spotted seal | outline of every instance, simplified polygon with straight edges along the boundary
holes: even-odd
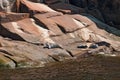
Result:
[[[43,48],[49,48],[47,49],[57,48],[61,48],[58,44],[54,43],[50,43],[46,42],[43,46]]]

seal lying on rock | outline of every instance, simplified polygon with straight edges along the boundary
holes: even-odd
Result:
[[[89,47],[85,44],[81,44],[76,47],[78,48],[85,48]]]
[[[45,43],[43,48],[49,48],[47,49],[57,48],[61,48],[58,44],[54,43],[51,43],[47,42]]]
[[[95,49],[101,46],[111,47],[109,46],[112,46],[108,43],[104,41],[99,41],[101,42],[88,43],[84,44],[86,43],[81,43],[81,44],[76,47],[78,48],[86,48]]]
[[[111,47],[111,44],[104,41],[99,41],[101,42],[96,42],[90,45],[89,48],[93,48],[93,49],[97,48],[101,46],[105,46],[109,48]]]
[[[99,46],[105,46],[110,47],[110,44],[104,41],[100,41],[102,42],[98,42],[94,43],[97,44]]]

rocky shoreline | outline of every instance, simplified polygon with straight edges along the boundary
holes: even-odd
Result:
[[[54,62],[60,62],[65,60],[76,59],[80,59],[81,57],[85,57],[90,55],[93,54],[112,54],[115,52],[119,52],[120,50],[120,30],[116,28],[110,26],[90,15],[86,13],[82,14],[81,15],[81,11],[85,12],[80,8],[73,5],[61,2],[58,2],[59,5],[53,4],[55,5],[48,4],[48,6],[44,4],[39,3],[35,3],[27,0],[19,0],[19,5],[17,5],[19,12],[6,12],[8,13],[1,11],[0,14],[0,67],[16,68],[21,67],[19,68],[26,67],[42,67],[49,63]],[[70,9],[66,10],[64,8],[65,6]],[[65,4],[62,8],[60,5],[62,5]],[[56,6],[57,9],[53,8]]]

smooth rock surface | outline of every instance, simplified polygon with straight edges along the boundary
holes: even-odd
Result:
[[[71,11],[76,12],[80,9],[76,8],[72,9],[67,5],[69,5],[64,3],[63,7],[67,6],[70,8],[65,7],[71,12],[69,14],[62,11],[58,12],[58,10],[56,11],[46,5],[40,3],[36,3],[25,0],[20,0],[21,4],[17,5],[20,9],[20,11],[18,12],[22,12],[26,11],[27,13],[8,13],[0,12],[0,17],[2,18],[0,24],[0,60],[2,60],[6,66],[7,65],[8,65],[13,68],[18,67],[41,67],[45,66],[45,63],[49,63],[62,61],[68,59],[74,59],[88,56],[91,54],[96,54],[100,52],[108,53],[112,53],[114,51],[120,51],[120,30],[116,28],[110,26],[90,15],[85,13],[81,15],[82,14],[70,14],[72,13]],[[84,44],[85,43],[88,47],[84,49],[77,48],[80,44]],[[97,44],[98,46],[94,49],[89,48],[91,44]],[[91,10],[96,6],[90,5],[88,5],[91,6],[87,9]],[[98,43],[102,43],[103,42],[104,46]],[[49,4],[50,7],[53,4]],[[63,10],[65,9],[63,8],[64,9],[60,8]],[[58,6],[61,7],[61,5]],[[55,5],[58,3],[54,4]]]

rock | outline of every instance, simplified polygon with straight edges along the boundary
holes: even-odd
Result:
[[[0,19],[1,23],[11,22],[16,21],[23,20],[21,19],[29,18],[29,14],[27,13],[17,13],[19,14],[13,13],[1,13],[0,15]]]
[[[7,58],[3,52],[0,52],[0,68],[15,68],[16,67],[16,63],[15,65],[14,61],[12,61],[8,56]]]
[[[97,27],[98,27],[105,30],[106,32],[111,33],[115,35],[120,36],[120,30],[108,25],[104,23],[92,16],[88,14],[82,14],[87,17],[95,23]],[[92,27],[92,26],[91,25],[91,27]]]
[[[70,4],[72,4],[78,7],[85,8],[87,5],[87,1],[85,0],[69,0],[70,2]]]
[[[28,0],[30,1],[38,3],[43,2],[43,0]]]
[[[61,32],[68,33],[73,32],[81,28],[78,26],[74,20],[75,19],[73,19],[66,15],[62,15],[64,16],[58,16],[50,18],[59,26],[59,28],[63,31]]]
[[[114,38],[116,34],[117,35],[119,36],[120,34],[119,33],[120,31],[118,29],[111,27],[107,25],[106,25],[93,17],[88,17],[88,18],[84,16],[78,15],[70,15],[71,17],[76,19],[82,22],[87,23],[87,24],[86,28],[83,28],[79,30],[79,31],[81,35],[80,35],[85,41],[89,40],[87,41],[91,40],[89,41],[93,40],[91,41],[98,41],[96,42],[100,41],[104,41],[104,40],[107,42],[108,39],[111,40],[112,42],[113,39],[111,35],[114,35]],[[107,40],[105,40],[106,39],[103,40],[98,38],[100,36],[102,37],[103,35],[105,39],[106,37]],[[97,25],[93,22],[90,20],[91,19],[97,23]],[[120,38],[116,36],[117,40],[118,39]],[[101,29],[105,29],[108,31],[103,30]],[[109,32],[112,33],[110,36]],[[99,35],[98,37],[95,35]],[[99,32],[100,33],[97,32],[98,30]]]
[[[36,3],[24,0],[18,0],[22,3],[21,4],[17,6],[20,8],[20,12],[24,12],[24,10],[29,14],[11,13],[6,13],[0,12],[1,19],[0,28],[0,58],[2,60],[13,67],[41,67],[45,66],[46,63],[64,61],[62,60],[69,59],[75,59],[76,56],[78,56],[77,58],[83,57],[87,57],[92,54],[102,52],[106,53],[110,53],[114,51],[120,51],[120,30],[119,30],[108,25],[107,25],[94,17],[88,14],[70,14],[73,13],[78,13],[79,9],[78,8],[72,9],[71,5],[67,4],[65,4],[64,2],[65,6],[62,5],[64,3],[55,3],[54,2],[49,4],[51,7],[55,5],[59,7],[61,12],[58,12],[52,9],[47,6],[40,3]],[[91,4],[87,5],[83,5],[83,7],[85,6],[89,6],[91,7],[84,10],[96,10],[97,6],[92,4],[97,4],[97,2],[94,3],[93,0]],[[69,12],[64,12],[67,8]],[[16,16],[20,18],[17,19]],[[83,42],[87,44],[84,45]],[[61,6],[57,5],[56,4],[61,4],[59,5]],[[30,14],[30,16],[27,15]],[[83,49],[78,49],[81,48]],[[4,61],[7,60],[6,62]]]
[[[27,0],[21,0],[19,1],[31,10],[35,12],[35,11],[38,12],[42,13],[49,12],[56,12],[56,11],[48,7],[47,5],[39,3],[35,3]],[[36,5],[36,6],[35,7],[35,5]]]
[[[60,12],[48,12],[46,13],[41,14],[37,14],[33,15],[37,18],[41,18],[44,19],[45,17],[45,19],[58,16],[62,16],[63,14]]]
[[[41,14],[37,14],[36,16],[35,14],[35,18],[39,19],[39,22],[43,24],[45,24],[43,25],[52,31],[57,35],[59,35],[63,33],[73,32],[79,29],[79,28],[83,28],[85,26],[83,24],[76,20],[71,18],[67,15],[63,15],[57,16],[58,15],[48,18],[44,17],[45,15],[48,16],[45,14],[43,14],[43,17]],[[55,12],[54,15],[56,14]]]
[[[56,34],[54,35],[59,35],[63,34],[63,33],[55,22],[49,18],[46,17],[49,15],[45,14],[37,14],[33,16],[37,19],[38,24],[45,26],[45,28],[50,30],[54,33]],[[57,16],[55,12],[52,16]]]
[[[56,10],[57,11],[67,14],[77,14],[85,12],[82,8],[77,7],[70,4],[65,4],[67,3],[58,2],[60,3],[51,4],[48,6]],[[64,6],[63,7],[63,5],[64,5]]]
[[[19,41],[15,41],[11,40],[13,41],[6,40],[2,38],[0,38],[0,42],[5,46],[2,46],[0,49],[0,53],[2,50],[3,54],[3,55],[7,56],[12,60],[13,60],[16,65],[15,67],[36,67],[36,66],[40,67],[46,64],[47,63],[51,62],[55,62],[56,60],[58,61],[62,61],[60,60],[71,58],[70,54],[66,51],[58,48],[59,49],[55,48],[57,49],[45,49],[41,46],[39,46],[32,44],[24,42]],[[0,58],[1,60],[1,56]]]
[[[62,2],[60,0],[46,0],[45,3],[47,3],[49,5],[49,4],[54,4],[54,3]],[[62,0],[63,1],[63,0]]]
[[[1,34],[5,36],[10,35],[7,37],[12,37],[13,39],[19,37],[17,38],[21,40],[22,39],[26,41],[31,43],[40,44],[45,42],[49,42],[50,40],[51,43],[55,43],[49,38],[47,37],[49,37],[49,33],[50,33],[52,32],[48,30],[41,27],[36,24],[35,23],[33,19],[27,18],[22,20],[14,22],[2,23],[1,26],[2,24],[1,28],[2,26],[5,30],[5,32],[2,30],[0,33]],[[10,33],[14,35],[12,35],[8,34]],[[25,23],[27,24],[24,24]]]
[[[52,52],[47,54],[54,59],[56,61],[63,61],[67,59],[72,59],[74,57],[72,56],[71,55],[68,51],[64,50],[66,49],[55,48],[53,49],[48,49]]]

